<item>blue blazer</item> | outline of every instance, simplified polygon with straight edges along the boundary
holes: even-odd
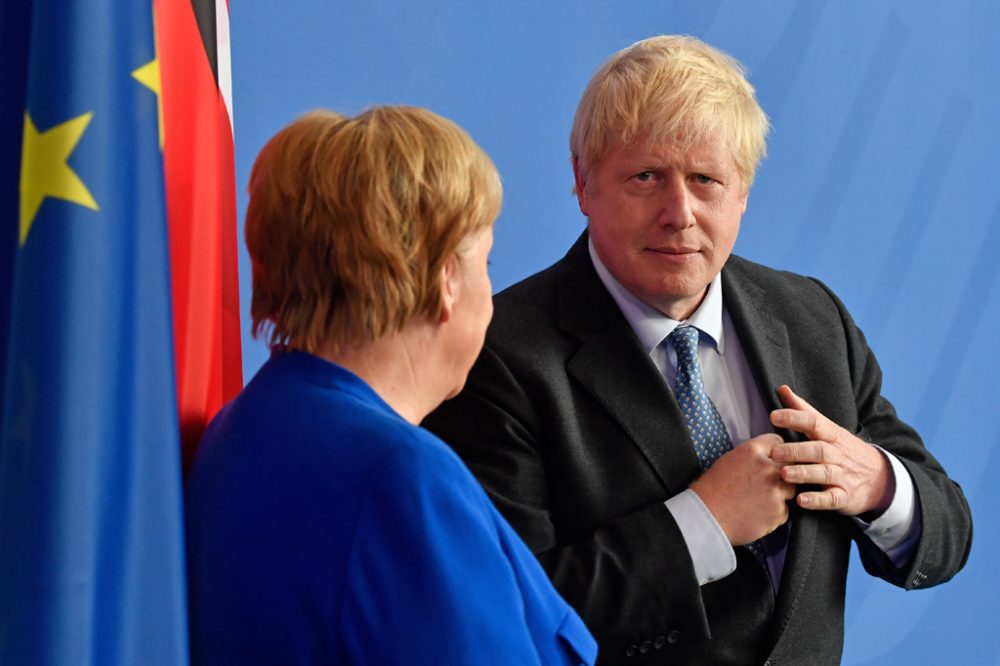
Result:
[[[276,351],[241,394],[215,417],[200,446],[187,484],[186,507],[192,654],[195,664],[277,663],[286,664],[593,664],[597,646],[577,615],[553,589],[539,563],[496,510],[462,462],[434,435],[405,421],[357,376],[325,360],[301,352]]]

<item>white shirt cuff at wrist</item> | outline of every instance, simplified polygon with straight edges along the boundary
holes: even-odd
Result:
[[[700,585],[719,580],[736,570],[736,555],[723,530],[697,494],[690,488],[664,502],[666,507],[670,511],[684,538],[694,566],[695,575]]]

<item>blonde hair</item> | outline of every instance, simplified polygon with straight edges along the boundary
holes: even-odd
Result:
[[[592,77],[579,102],[570,135],[570,151],[584,171],[596,164],[613,146],[626,144],[647,131],[654,142],[680,142],[690,145],[709,136],[721,138],[731,151],[742,180],[744,193],[750,189],[758,164],[765,154],[769,121],[757,102],[742,65],[724,53],[691,36],[656,36],[638,42],[614,54]]]
[[[463,240],[493,224],[500,211],[502,190],[498,174],[489,157],[454,123],[423,109],[411,107],[374,107],[352,119],[323,109],[304,115],[279,132],[261,150],[251,172],[245,234],[252,265],[252,333],[256,337],[269,328],[269,345],[285,344],[313,353],[326,344],[335,348],[370,341],[400,329],[418,315],[433,316],[440,304],[440,274],[447,259],[458,251]]]

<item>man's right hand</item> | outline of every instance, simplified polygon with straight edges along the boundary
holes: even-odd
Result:
[[[772,532],[788,520],[787,502],[795,496],[795,486],[782,480],[780,474],[781,465],[770,459],[771,448],[784,441],[776,434],[766,434],[748,440],[720,457],[704,474],[690,485],[720,525],[733,546],[750,543]]]

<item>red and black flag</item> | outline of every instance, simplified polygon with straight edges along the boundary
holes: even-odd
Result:
[[[170,247],[177,389],[184,463],[186,469],[204,427],[217,410],[242,388],[242,365],[240,344],[231,75],[228,0],[155,0],[161,74],[164,133],[164,167]]]

